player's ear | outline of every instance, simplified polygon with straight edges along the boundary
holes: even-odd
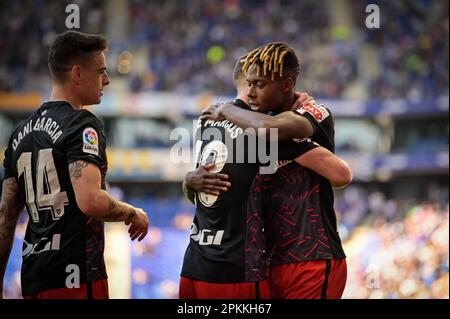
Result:
[[[74,65],[71,70],[71,78],[74,83],[79,84],[82,78],[81,70],[81,66],[79,65]]]
[[[295,85],[295,81],[291,78],[293,77],[287,77],[287,78],[283,80],[282,84],[282,88],[283,92],[289,92],[294,89]]]

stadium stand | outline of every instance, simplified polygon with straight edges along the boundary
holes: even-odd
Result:
[[[449,231],[448,168],[449,90],[448,1],[329,0],[279,1],[231,0],[217,2],[164,0],[35,1],[18,0],[2,5],[0,12],[0,161],[12,129],[49,95],[50,79],[46,61],[49,45],[56,34],[65,30],[65,6],[70,3],[78,3],[81,14],[81,31],[106,34],[110,40],[108,58],[112,84],[106,90],[102,106],[91,109],[103,119],[108,137],[109,182],[128,202],[149,212],[151,221],[150,237],[131,246],[130,278],[125,281],[131,286],[129,298],[176,298],[183,254],[187,244],[194,207],[182,197],[180,181],[192,163],[174,164],[169,161],[170,147],[176,142],[169,138],[173,128],[182,127],[192,132],[193,123],[202,107],[219,100],[232,99],[235,94],[231,73],[236,58],[252,48],[273,41],[286,41],[295,48],[300,57],[301,71],[298,89],[307,92],[332,109],[336,118],[336,152],[348,161],[354,172],[354,183],[347,188],[335,191],[335,204],[349,267],[345,298],[449,298]],[[28,218],[23,213],[16,231],[16,238],[5,280],[5,298],[20,298],[21,244]],[[365,25],[365,6],[375,2],[381,9],[381,29],[367,29]]]

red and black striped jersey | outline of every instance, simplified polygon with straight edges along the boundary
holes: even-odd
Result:
[[[340,259],[345,257],[337,229],[336,215],[334,209],[334,197],[332,187],[329,181],[320,175],[300,165],[295,160],[279,167],[276,173],[271,175],[257,175],[252,184],[249,195],[248,204],[246,251],[246,280],[253,281],[264,279],[266,274],[267,266],[310,260],[330,259],[334,257]],[[330,110],[320,105],[309,105],[296,111],[301,116],[305,116],[312,124],[315,133],[309,139],[334,152],[334,120]]]

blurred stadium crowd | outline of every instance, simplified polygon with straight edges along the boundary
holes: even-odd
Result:
[[[171,0],[161,1],[130,0],[127,9],[127,38],[119,44],[112,42],[111,57],[124,47],[133,49],[144,48],[149,56],[146,69],[130,77],[129,85],[132,91],[157,90],[184,93],[197,93],[209,90],[219,94],[235,94],[229,68],[240,55],[255,47],[271,41],[284,41],[294,46],[299,54],[301,63],[301,86],[316,97],[350,97],[365,98],[432,97],[448,93],[448,2],[428,0],[412,1],[380,1],[353,0],[348,3],[352,13],[334,14],[344,22],[338,26],[330,25],[332,5],[324,5],[319,1],[277,1],[233,0],[204,2],[200,0],[184,1]],[[55,15],[55,12],[63,12],[68,1],[37,1],[19,0],[2,7],[0,14],[0,91],[17,91],[35,89],[48,81],[46,59],[48,47],[56,33],[64,30],[65,14]],[[102,0],[71,2],[79,3],[84,32],[98,32],[104,30],[106,23]],[[381,21],[383,28],[368,31],[365,25],[365,5],[376,2],[381,8]]]
[[[336,192],[336,200],[335,204],[338,216],[340,234],[343,241],[349,267],[347,284],[343,298],[363,299],[368,298],[449,298],[449,239],[448,226],[449,220],[448,187],[439,187],[430,183],[428,191],[432,196],[425,195],[429,200],[407,198],[405,199],[391,198],[375,187],[371,189],[353,185]],[[161,271],[169,273],[171,268],[175,271],[181,264],[176,252],[183,253],[182,249],[170,242],[174,239],[187,243],[186,239],[193,215],[193,207],[185,202],[172,202],[168,200],[156,201],[146,201],[130,198],[131,202],[148,207],[153,210],[155,217],[153,227],[154,237],[136,246],[134,250],[135,274],[133,278],[135,298],[144,298],[152,288]],[[168,276],[163,282],[158,284],[161,299],[176,297],[177,291],[173,289],[179,278]],[[159,262],[162,250],[169,250],[174,253],[165,253],[173,261]],[[181,231],[164,232],[171,226]],[[159,264],[165,270],[153,268]]]
[[[135,93],[162,91],[178,94],[200,94],[204,92],[231,97],[235,94],[231,74],[235,60],[250,49],[271,41],[286,41],[295,48],[300,58],[301,72],[298,88],[318,98],[376,100],[404,98],[413,101],[449,95],[448,1],[420,0],[416,1],[362,0],[326,1],[304,0],[300,1],[272,0],[179,1],[175,0],[128,0],[125,11],[117,11],[120,0],[37,1],[21,0],[10,2],[0,0],[0,92],[24,93],[37,90],[47,97],[50,87],[50,79],[46,61],[49,45],[56,34],[65,30],[65,6],[71,2],[80,5],[82,31],[96,33],[122,32],[124,36],[110,37],[109,70],[114,82],[125,83],[126,90]],[[417,186],[405,179],[404,185],[422,187],[422,196],[400,196],[370,179],[356,179],[353,185],[335,192],[335,205],[349,268],[345,298],[449,298],[449,215],[448,182],[432,183],[439,175],[423,175]],[[132,298],[176,298],[179,274],[194,210],[193,206],[181,197],[180,186],[172,181],[154,180],[142,186],[128,176],[126,182],[114,187],[118,196],[149,212],[152,226],[149,238],[132,246]],[[354,152],[361,163],[365,154],[387,155],[403,152],[415,158],[448,150],[448,102],[445,115],[432,114],[426,119],[408,119],[387,125],[392,119],[359,117],[357,123],[339,117],[336,121],[337,152]],[[168,148],[170,129],[179,124],[149,117],[121,119],[122,113],[104,119],[110,143],[115,147],[132,149],[153,147]],[[6,278],[5,297],[20,297],[20,246],[27,218],[23,215],[17,228],[16,240]],[[375,2],[381,9],[381,29],[368,30],[365,25],[365,6]],[[12,122],[24,114],[3,116],[0,109],[1,132],[12,130]],[[119,66],[123,58],[138,67],[132,72]],[[120,161],[111,155],[112,168]],[[448,156],[447,171],[441,174],[448,179]]]
[[[449,221],[448,188],[442,188],[430,185],[429,189],[433,194],[434,200],[423,201],[413,199],[401,200],[387,197],[382,191],[375,189],[369,191],[363,187],[351,186],[337,192],[336,201],[340,233],[348,259],[348,277],[344,298],[360,299],[371,298],[449,298],[449,238],[448,227]],[[178,289],[178,277],[194,211],[193,206],[185,200],[170,198],[158,198],[147,196],[136,189],[133,196],[125,198],[131,203],[151,212],[152,218],[151,235],[141,242],[133,244],[132,255],[132,298],[177,298]],[[20,297],[20,252],[18,246],[24,236],[27,217],[23,214],[17,229],[15,246],[12,256],[12,262],[15,270],[8,273],[5,295],[10,298]]]
[[[359,224],[345,242],[345,247],[348,258],[349,274],[344,298],[370,298],[379,299],[415,298],[424,299],[449,298],[448,284],[449,280],[449,245],[448,228],[449,216],[448,203],[445,207],[435,203],[424,203],[409,206],[407,210],[402,212],[395,222],[389,222],[383,218],[377,218],[372,222]]]

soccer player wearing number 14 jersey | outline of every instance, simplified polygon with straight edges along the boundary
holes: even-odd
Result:
[[[109,84],[104,53],[107,40],[102,36],[69,31],[57,37],[49,52],[49,65],[53,80],[53,88],[50,101],[44,103],[27,119],[18,126],[11,135],[4,159],[5,176],[0,206],[0,289],[3,289],[3,279],[13,240],[18,217],[25,204],[29,215],[29,219],[22,250],[23,261],[21,275],[22,293],[25,299],[88,298],[108,298],[107,276],[104,259],[104,221],[131,223],[129,230],[131,239],[144,239],[148,229],[148,219],[145,212],[115,199],[105,191],[105,178],[107,170],[106,141],[101,121],[82,106],[100,103],[103,88]]]

